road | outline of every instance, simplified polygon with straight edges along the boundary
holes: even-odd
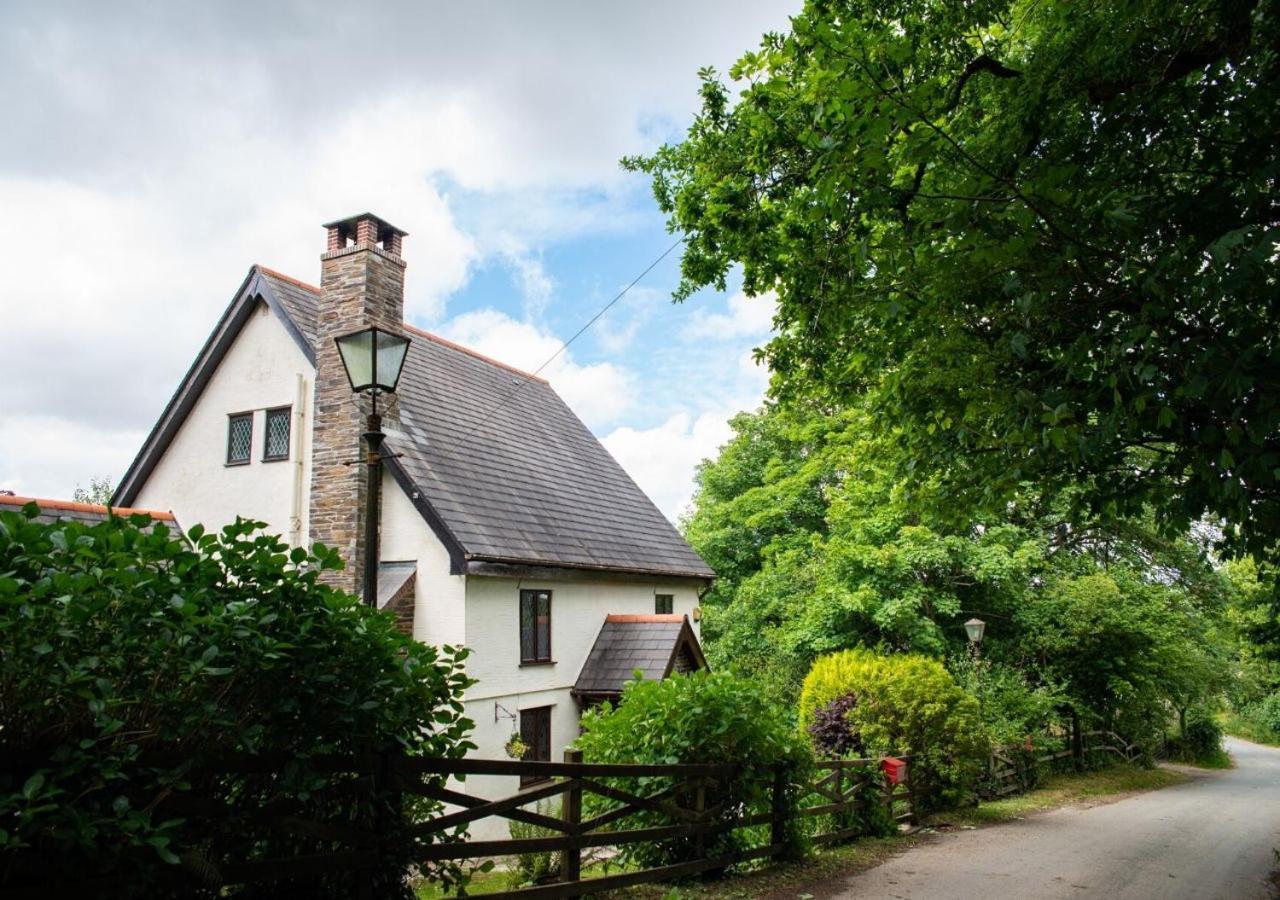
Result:
[[[868,871],[810,889],[818,898],[909,898],[913,900],[956,900],[998,898],[1106,898],[1110,900],[1148,900],[1182,898],[1233,900],[1269,897],[1268,877],[1279,862],[1274,848],[1280,848],[1280,750],[1229,738],[1227,746],[1237,765],[1232,770],[1196,771],[1190,781],[1094,807],[1069,807],[982,829],[943,834]]]

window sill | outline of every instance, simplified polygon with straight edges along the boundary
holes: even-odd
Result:
[[[554,780],[552,776],[539,776],[528,781],[521,780],[519,788],[521,792],[544,785]]]
[[[224,467],[229,468],[245,466],[250,465],[251,460],[245,460],[241,461],[229,461],[224,463]]]
[[[520,668],[549,667],[557,665],[555,660],[543,660],[541,661],[522,661],[519,665]]]
[[[266,463],[284,462],[289,460],[289,456],[282,456],[278,457],[266,457],[262,458],[261,462]]]

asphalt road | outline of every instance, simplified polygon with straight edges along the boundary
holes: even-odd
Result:
[[[827,898],[910,898],[916,900],[983,898],[1097,898],[1128,900],[1269,898],[1268,876],[1278,864],[1274,848],[1280,848],[1280,750],[1229,738],[1227,747],[1237,764],[1232,770],[1196,771],[1190,781],[1104,805],[1065,808],[982,829],[945,834],[861,874],[813,888],[813,896]]]

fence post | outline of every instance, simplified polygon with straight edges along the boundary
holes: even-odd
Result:
[[[786,819],[787,810],[786,805],[787,771],[784,764],[775,764],[774,778],[772,791],[771,828],[770,842],[773,848],[771,855],[779,853],[778,849],[785,841]]]
[[[705,829],[707,824],[705,820],[706,802],[706,779],[699,779],[695,790],[693,811],[697,814],[697,825],[699,829],[695,837],[695,859],[706,859],[706,834]]]
[[[577,841],[578,835],[570,834],[574,847],[563,851],[561,857],[561,882],[576,882],[580,880],[581,870],[581,849]],[[567,825],[576,826],[581,823],[582,809],[582,791],[579,786],[565,792],[562,807],[562,819]],[[583,761],[582,751],[578,749],[565,748],[563,758],[565,763],[575,764]]]
[[[1085,770],[1085,751],[1081,724],[1078,711],[1072,709],[1072,751],[1075,769],[1079,774]]]

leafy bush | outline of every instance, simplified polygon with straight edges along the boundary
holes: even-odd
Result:
[[[702,671],[657,681],[629,681],[616,710],[607,704],[584,715],[578,742],[586,762],[656,764],[699,763],[738,763],[745,767],[741,776],[710,783],[705,794],[706,809],[719,810],[720,819],[727,821],[743,815],[770,811],[775,765],[783,766],[787,787],[785,796],[788,812],[795,809],[810,772],[812,757],[781,711],[767,703],[755,683],[726,673]],[[622,861],[646,867],[682,862],[696,857],[695,842],[687,837],[629,845],[621,849]],[[705,845],[709,857],[728,856],[767,840],[767,825],[763,835],[742,829],[706,836]],[[646,796],[675,786],[671,778],[616,779],[613,787]],[[663,813],[646,810],[629,817],[617,827],[643,827],[678,823]],[[614,802],[589,794],[583,799],[589,816],[617,806]],[[804,840],[794,816],[788,815],[790,852],[799,854]],[[693,799],[688,790],[674,799],[689,809]]]
[[[1236,709],[1228,718],[1228,728],[1230,732],[1250,740],[1265,743],[1280,743],[1280,691]]]
[[[1030,735],[1037,746],[1044,744],[1050,727],[1061,722],[1060,711],[1066,701],[1063,691],[1055,686],[1030,683],[1026,671],[986,659],[975,659],[971,652],[958,654],[949,661],[949,669],[959,686],[978,700],[981,721],[994,745],[1022,745]]]
[[[1194,707],[1187,711],[1179,734],[1167,741],[1166,750],[1170,758],[1179,761],[1206,764],[1216,763],[1224,759],[1225,752],[1222,744],[1223,730],[1209,713],[1203,707]]]
[[[989,745],[981,726],[977,701],[962,690],[939,662],[915,654],[881,655],[865,649],[845,650],[819,659],[806,677],[800,697],[799,723],[807,732],[820,710],[841,697],[856,696],[859,700],[848,713],[849,726],[870,754],[911,755],[909,773],[919,804],[927,807],[961,799],[975,781]]]
[[[851,693],[833,700],[817,710],[807,728],[808,734],[818,756],[829,758],[861,757],[866,753],[860,734],[851,728],[850,715],[857,704],[857,697]]]
[[[201,896],[196,878],[216,897],[220,864],[304,853],[330,853],[335,846],[322,838],[269,834],[239,818],[206,817],[196,797],[250,810],[271,799],[296,816],[361,826],[378,817],[389,830],[378,896],[400,896],[410,842],[399,826],[407,816],[381,797],[365,803],[331,789],[350,781],[350,774],[325,772],[310,765],[312,756],[396,748],[407,753],[436,757],[462,757],[470,723],[462,717],[463,651],[430,648],[401,635],[390,618],[319,582],[321,571],[342,565],[335,553],[317,545],[313,555],[258,532],[261,524],[242,520],[213,535],[193,527],[189,541],[143,518],[96,523],[38,523],[32,506],[23,513],[0,513],[0,705],[4,712],[0,751],[12,762],[0,775],[0,885],[64,878],[113,877],[135,894]],[[290,762],[255,775],[221,776],[202,774],[234,753],[284,757]],[[320,876],[305,881],[307,896],[351,896],[352,884],[342,876]],[[448,866],[427,873],[446,881],[458,873]],[[263,892],[276,897],[290,887],[277,882]]]

